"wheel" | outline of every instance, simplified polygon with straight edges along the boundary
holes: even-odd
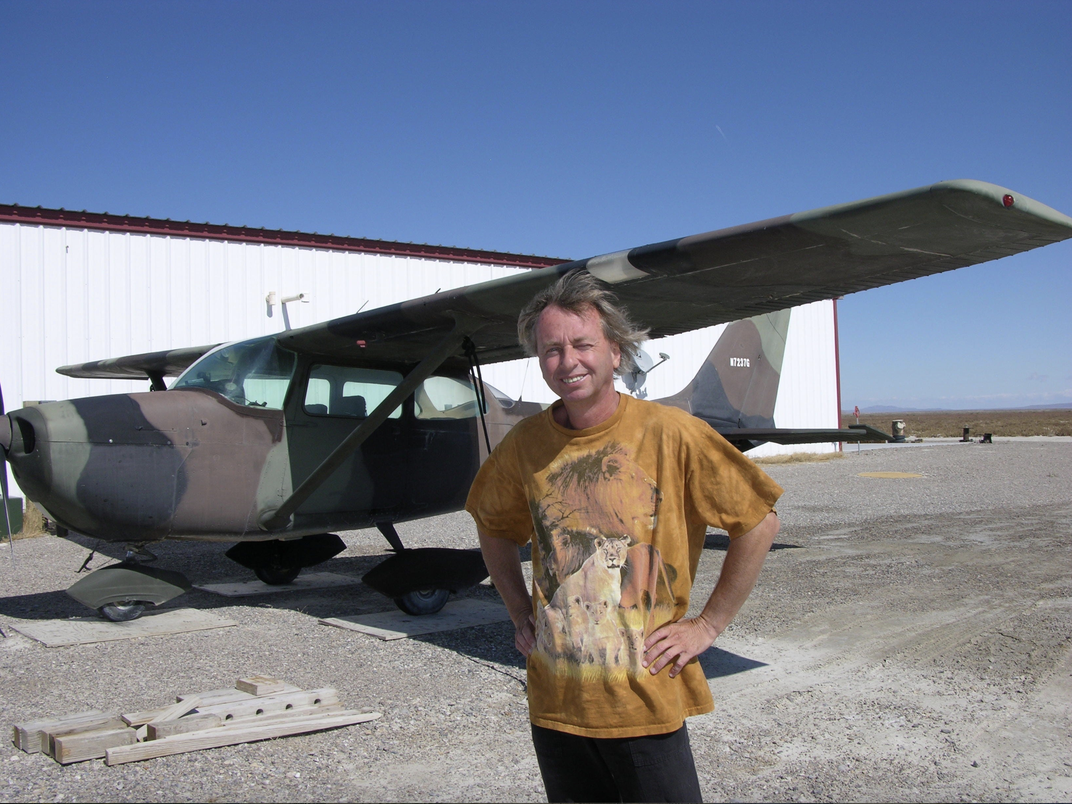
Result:
[[[446,589],[429,589],[411,592],[394,599],[396,606],[405,613],[416,616],[434,614],[443,608],[449,597],[450,591]]]
[[[258,579],[269,585],[285,585],[294,581],[301,572],[301,568],[290,568],[275,566],[256,568],[254,572]]]
[[[106,619],[113,622],[123,622],[135,620],[140,617],[147,605],[143,602],[128,600],[126,601],[117,601],[103,605],[98,610],[101,616]]]

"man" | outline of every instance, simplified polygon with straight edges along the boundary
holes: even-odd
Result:
[[[475,479],[466,506],[475,519],[486,564],[514,622],[516,647],[527,657],[529,702],[535,748],[549,801],[699,801],[701,795],[684,718],[714,709],[706,677],[695,658],[714,643],[748,597],[779,526],[772,507],[783,490],[705,423],[684,412],[618,394],[613,376],[631,368],[643,331],[637,330],[601,283],[586,272],[575,270],[535,297],[519,318],[519,340],[538,358],[545,382],[559,398],[549,409],[518,424],[489,457]],[[699,617],[685,618],[708,524],[725,529],[731,538],[719,580]],[[524,581],[518,547],[532,540],[532,594]]]

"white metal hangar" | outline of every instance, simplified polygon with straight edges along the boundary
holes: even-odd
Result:
[[[477,250],[73,211],[0,205],[0,282],[5,302],[0,324],[0,382],[8,411],[36,401],[148,390],[146,382],[72,379],[55,373],[57,366],[119,356],[245,339],[318,322],[428,294],[563,262],[555,259]],[[831,428],[839,424],[836,303],[828,300],[794,308],[790,321],[774,418],[777,426]],[[694,377],[725,325],[651,342],[644,348],[654,357],[662,352],[671,358],[652,371],[642,392],[652,400],[677,393]],[[527,360],[485,367],[484,379],[511,397],[550,402],[538,368]],[[756,456],[796,450],[829,451],[839,448],[831,443],[782,448],[768,443],[749,454]]]

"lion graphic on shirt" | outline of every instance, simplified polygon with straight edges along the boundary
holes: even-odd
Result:
[[[531,505],[541,560],[535,574],[537,606],[536,627],[537,649],[547,657],[578,666],[603,667],[637,673],[645,630],[653,622],[656,606],[672,607],[668,572],[657,551],[650,543],[661,495],[653,479],[633,460],[623,445],[612,443],[588,454],[571,458],[547,472],[545,494]],[[630,566],[632,556],[638,561],[635,569]]]

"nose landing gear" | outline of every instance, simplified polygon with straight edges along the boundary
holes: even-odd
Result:
[[[67,592],[72,598],[97,611],[105,619],[115,622],[131,621],[141,616],[147,606],[159,605],[191,589],[190,581],[180,572],[155,568],[139,563],[138,558],[150,561],[156,558],[141,545],[131,545],[123,562],[96,570],[70,587]]]

